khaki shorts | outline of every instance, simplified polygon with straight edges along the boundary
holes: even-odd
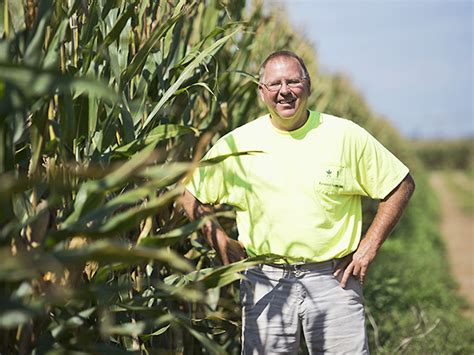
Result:
[[[245,278],[241,282],[242,326],[242,354],[297,354],[302,333],[310,354],[369,354],[365,324],[362,285],[352,276],[344,289],[340,287],[339,282],[333,275],[336,262],[332,260],[327,262],[296,265],[262,265],[247,269],[244,273]]]

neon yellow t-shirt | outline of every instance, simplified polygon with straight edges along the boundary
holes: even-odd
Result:
[[[279,130],[272,125],[269,115],[263,116],[236,129],[224,136],[209,150],[204,159],[208,159],[225,154],[248,151],[262,151],[257,153],[229,157],[217,164],[198,168],[185,187],[203,204],[228,204],[236,207],[236,219],[239,237],[249,255],[275,254],[283,256],[292,262],[299,261],[323,261],[345,256],[356,249],[360,240],[362,223],[361,196],[369,196],[375,199],[383,199],[401,182],[408,172],[408,168],[366,131],[351,121],[311,111],[308,121],[297,130],[289,132]]]

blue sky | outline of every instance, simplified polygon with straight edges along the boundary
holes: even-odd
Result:
[[[372,109],[392,122],[407,138],[447,138],[474,137],[473,50],[474,8],[472,0],[420,0],[416,1],[388,0],[369,1],[345,0],[267,0],[267,4],[283,4],[294,27],[302,32],[313,43],[323,69],[332,72],[344,72],[364,96]]]

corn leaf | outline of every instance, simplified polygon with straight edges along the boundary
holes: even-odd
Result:
[[[54,257],[62,263],[66,265],[83,264],[88,261],[97,261],[103,264],[116,262],[128,264],[152,260],[165,263],[176,270],[183,271],[190,271],[192,268],[188,262],[171,250],[140,247],[135,247],[131,248],[127,245],[107,240],[100,240],[80,248],[61,250],[53,252]]]
[[[173,95],[174,95],[184,81],[190,78],[196,68],[206,62],[210,56],[214,55],[222,46],[240,30],[240,27],[239,27],[228,35],[221,38],[215,42],[210,46],[197,55],[186,67],[178,78],[170,87],[164,94],[148,116],[143,125],[143,128],[146,128],[150,122],[151,122],[162,107],[169,99]]]

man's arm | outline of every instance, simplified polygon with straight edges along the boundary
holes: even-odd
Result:
[[[402,215],[412,195],[415,188],[415,184],[413,179],[409,173],[404,179],[385,199],[381,201],[378,207],[377,212],[365,236],[361,241],[356,251],[337,266],[334,275],[336,277],[343,271],[343,275],[340,283],[341,287],[345,286],[351,274],[362,282],[364,281],[369,264],[374,260],[378,250],[390,233]]]
[[[226,265],[233,262],[245,259],[247,256],[243,247],[239,242],[229,237],[216,220],[210,219],[205,224],[202,229],[204,235],[209,243],[217,252],[223,264]],[[179,201],[188,216],[192,221],[214,212],[212,206],[201,204],[186,188]]]

